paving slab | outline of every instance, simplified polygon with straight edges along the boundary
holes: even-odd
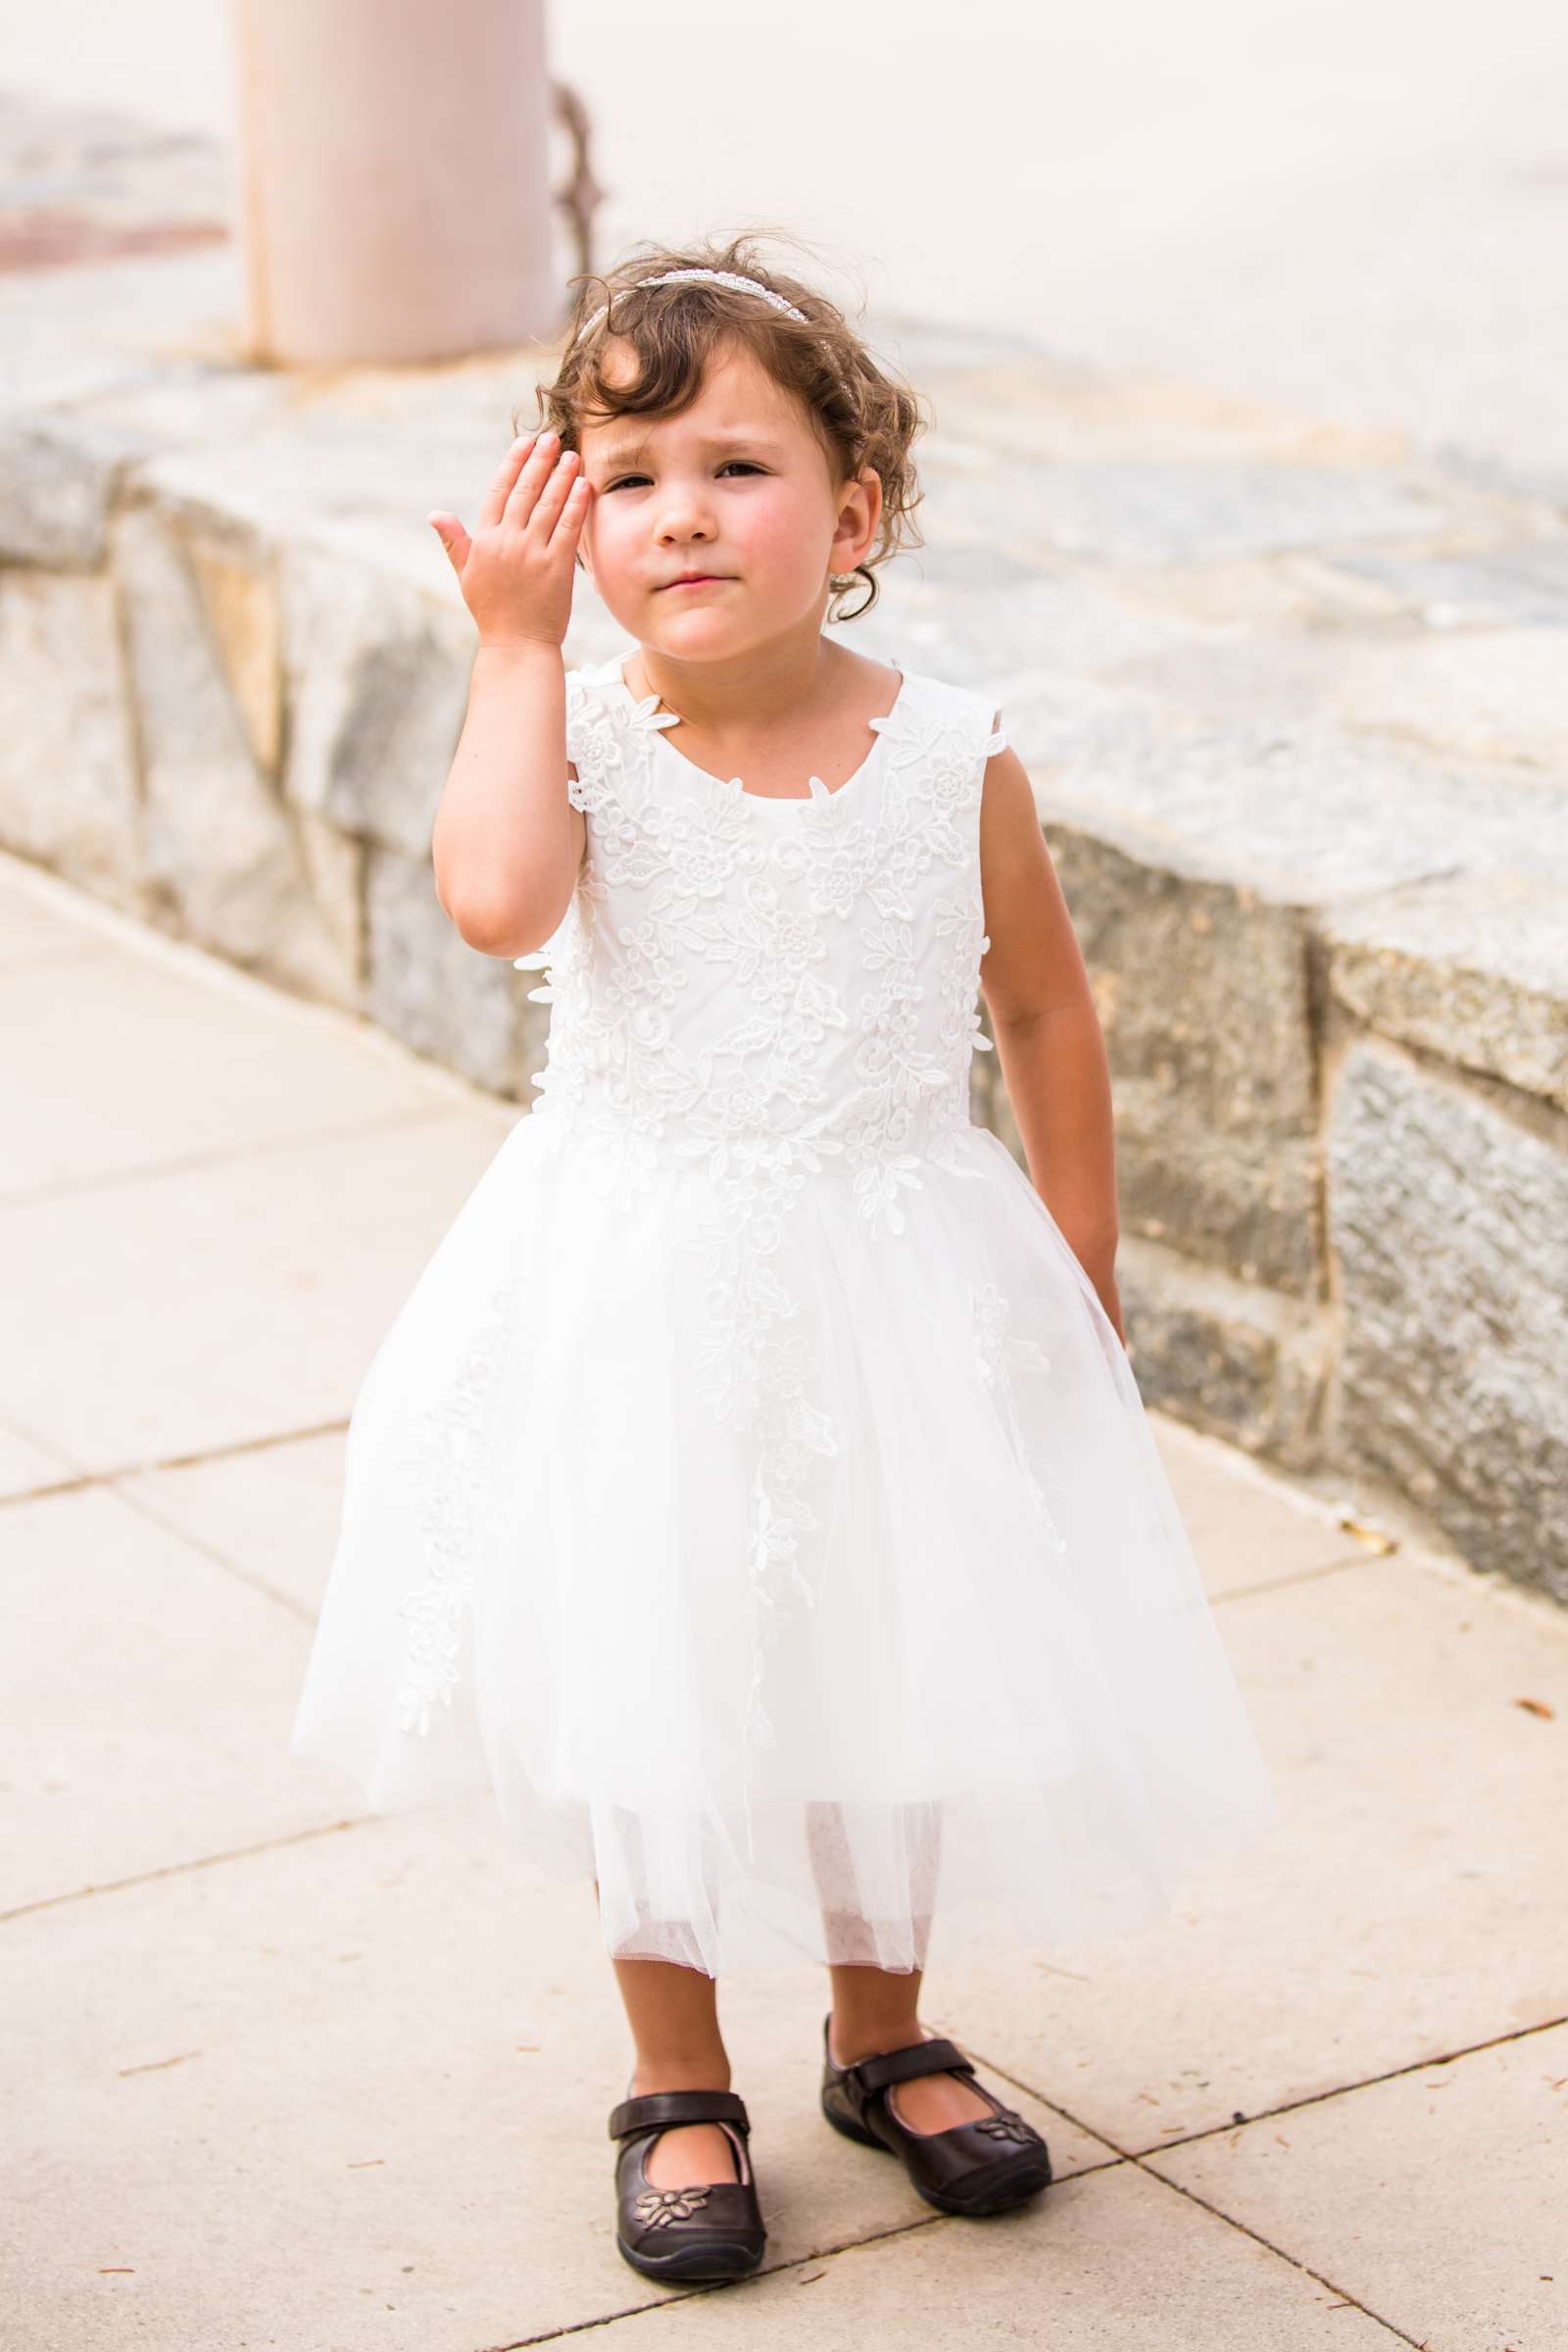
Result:
[[[1197,656],[1204,635],[1195,624],[1105,592],[1097,580],[1062,569],[1054,572],[1020,563],[992,542],[959,540],[903,559],[897,609],[884,615],[881,652],[905,655],[909,664],[929,662],[939,673],[988,680],[1003,697],[1012,675],[1028,677],[1046,665],[1055,677],[1082,681],[1120,674],[1135,663]]]
[[[1402,1552],[1227,1600],[1217,1618],[1282,1800],[1282,1827],[1242,1862],[1194,1876],[1170,1920],[1102,1947],[1071,1942],[1024,1958],[966,1959],[960,1982],[932,1978],[927,2005],[969,2048],[1127,2153],[1138,2153],[1568,2015],[1568,1895],[1561,1867],[1568,1704],[1568,1623],[1554,1604]]]
[[[0,1419],[0,1498],[15,1496],[73,1482],[83,1475],[82,1466],[30,1432]]]
[[[998,459],[985,466],[968,445],[949,439],[924,457],[922,526],[936,544],[977,537],[1000,540],[1021,553],[1154,565],[1192,564],[1276,551],[1322,550],[1368,540],[1429,539],[1481,508],[1455,485],[1417,467],[1251,464],[1230,452],[1222,460],[1061,459],[1024,473],[1015,463]]]
[[[160,1171],[108,1187],[75,1189],[12,1203],[0,1219],[0,1291],[28,1345],[0,1365],[0,1413],[99,1473],[335,1425],[347,1417],[373,1349],[513,1121],[500,1105],[489,1111],[437,1109],[378,1128],[258,1149],[247,1156]]]
[[[431,2351],[513,2344],[673,2298],[626,2267],[614,2248],[610,2109],[625,2090],[631,2048],[587,1885],[521,1882],[478,1807],[466,1804],[304,1838],[10,1921],[0,1938],[0,2070],[17,2088],[9,2132],[15,2190],[0,2276],[26,2296],[29,2352],[89,2352],[132,2342],[190,2352],[286,2344],[290,2352]],[[835,2134],[816,2111],[821,1972],[761,1972],[723,2008],[737,2084],[751,2109],[773,2263],[788,2263],[932,2218],[897,2165]],[[1064,2185],[1111,2153],[1038,2102],[1023,2106],[1048,2137]],[[1150,2202],[1179,2215],[1192,2209],[1162,2186]],[[1046,2208],[1021,2229],[1054,2230]]]
[[[177,1532],[241,1578],[313,1624],[319,1612],[338,1535],[344,1483],[346,1424],[299,1439],[284,1439],[117,1479],[116,1490],[152,1518]]]
[[[1561,624],[1447,634],[1414,645],[1357,647],[1345,667],[1336,698],[1337,712],[1353,728],[1411,740],[1452,762],[1513,760],[1550,780],[1560,776],[1568,742],[1563,684],[1565,650]]]
[[[1051,2352],[1382,2352],[1405,2341],[1341,2291],[1337,2279],[1314,2276],[1193,2201],[1165,2201],[1151,2174],[1126,2164],[1053,2186],[1036,2210],[976,2223],[935,2217],[929,2226],[687,2298],[679,2311],[647,2312],[619,2320],[602,2332],[607,2352],[641,2352],[654,2345],[755,2347],[757,2352],[904,2352],[911,2344],[963,2352],[986,2344],[1051,2348]]]
[[[206,365],[219,388],[239,355],[236,322],[243,314],[244,279],[231,248],[212,248],[191,253],[0,275],[0,340],[6,351],[9,397],[40,406],[112,397],[145,371],[161,373],[181,356]],[[233,379],[235,390],[264,415],[287,397],[259,372]]]
[[[381,1127],[450,1109],[452,1097],[418,1083],[412,1057],[364,1051],[352,1024],[259,987],[242,1001],[198,983],[156,956],[107,948],[63,972],[58,962],[34,962],[0,972],[0,1025],[10,1042],[0,1072],[0,1126],[9,1138],[1,1198],[106,1181],[314,1135]]]
[[[1350,1498],[1339,1507],[1308,1492],[1235,1447],[1152,1408],[1148,1420],[1211,1601],[1300,1578],[1352,1566],[1389,1546],[1392,1540],[1370,1526],[1345,1524]]]
[[[1568,625],[1568,533],[1556,525],[1544,525],[1538,536],[1513,538],[1494,545],[1414,553],[1405,548],[1347,550],[1332,558],[1334,567],[1378,585],[1396,608],[1412,612],[1434,628]]]
[[[1102,662],[1101,674],[1182,710],[1244,723],[1265,711],[1273,723],[1331,718],[1352,734],[1408,745],[1461,772],[1497,766],[1506,790],[1528,813],[1536,777],[1549,784],[1560,769],[1565,739],[1561,686],[1564,647],[1562,623],[1491,628],[1412,627],[1408,621],[1306,630],[1259,613],[1245,628],[1187,630],[1129,650],[1118,668]],[[1462,853],[1468,842],[1460,827],[1453,846]]]
[[[1152,2156],[1151,2169],[1196,2193],[1309,2270],[1329,2268],[1344,2290],[1379,2312],[1428,2352],[1545,2352],[1568,2341],[1568,2273],[1563,2227],[1568,2205],[1568,2025],[1512,2037],[1439,2066],[1427,2066]]]
[[[1060,346],[1050,351],[1005,337],[968,349],[954,328],[901,318],[899,339],[903,361],[933,391],[941,419],[960,421],[964,442],[1025,460],[1163,464],[1234,462],[1238,457],[1259,465],[1405,463],[1410,455],[1407,439],[1396,426],[1347,428],[1277,400],[1265,403],[1242,398],[1229,386],[1147,370],[1099,368]]]
[[[316,1764],[281,1762],[310,1632],[297,1616],[101,1486],[11,1503],[5,1510],[0,1577],[9,1634],[0,1657],[0,1777],[10,1816],[0,1867],[0,1914],[360,1813],[340,1774]]]

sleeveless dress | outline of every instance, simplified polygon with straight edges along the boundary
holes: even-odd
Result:
[[[1119,1936],[1164,1915],[1193,1867],[1231,1855],[1276,1822],[1277,1808],[1122,1345],[1041,1196],[968,1102],[984,936],[978,819],[987,759],[1005,743],[987,697],[908,669],[858,771],[840,788],[774,800],[703,770],[665,739],[676,718],[624,684],[628,651],[567,674],[567,747],[588,842],[573,903],[545,950],[516,963],[546,973],[552,1026],[539,1090],[462,1206],[368,1365],[347,1436],[340,1531],[290,1747],[342,1765],[381,1814],[492,1789],[505,1845],[538,1871],[596,1880],[606,1950],[706,1969],[824,1959],[908,1970],[946,1946]]]

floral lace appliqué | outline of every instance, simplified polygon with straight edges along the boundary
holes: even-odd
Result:
[[[397,1704],[401,1729],[427,1735],[435,1707],[450,1707],[458,1685],[462,1620],[471,1597],[471,1576],[485,1478],[490,1424],[502,1355],[514,1337],[521,1302],[518,1284],[511,1283],[495,1292],[486,1323],[462,1359],[446,1391],[424,1411],[415,1443],[399,1470],[415,1501],[426,1561],[425,1580],[403,1600],[399,1613],[409,1626]]]
[[[1009,1332],[1010,1304],[995,1282],[969,1285],[976,1369],[983,1384],[990,1391],[1014,1459],[1022,1475],[1035,1507],[1057,1553],[1065,1553],[1066,1544],[1049,1509],[1041,1481],[1031,1462],[1021,1428],[1012,1377],[1013,1364],[1043,1373],[1051,1369],[1051,1360],[1046,1351],[1027,1336]]]

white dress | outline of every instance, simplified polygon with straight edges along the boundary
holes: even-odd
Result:
[[[544,1872],[598,1880],[606,1949],[721,1971],[814,1958],[908,1969],[951,1941],[1051,1942],[1122,1934],[1163,1916],[1193,1866],[1232,1854],[1275,1824],[1278,1809],[1123,1349],[1087,1275],[1008,1149],[968,1112],[984,926],[977,830],[986,759],[1004,745],[987,698],[909,669],[861,767],[840,788],[770,800],[697,767],[665,735],[678,720],[625,686],[621,658],[567,673],[567,746],[588,841],[574,902],[533,968],[548,969],[551,1035],[539,1101],[510,1130],[369,1362],[349,1425],[340,1534],[290,1745],[341,1764],[382,1814],[493,1788],[508,1846]]]

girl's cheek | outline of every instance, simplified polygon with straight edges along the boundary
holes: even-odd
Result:
[[[803,546],[808,541],[810,517],[803,513],[793,500],[781,499],[777,501],[757,501],[748,512],[746,536],[754,552],[765,558],[788,564],[798,562]]]
[[[620,544],[626,534],[616,531],[614,517],[591,501],[589,514],[585,525],[584,536],[597,564],[604,569],[613,569],[621,553]]]
[[[729,537],[737,553],[753,563],[775,561],[780,551],[788,546],[788,533],[781,518],[761,507],[759,503],[734,517]]]

